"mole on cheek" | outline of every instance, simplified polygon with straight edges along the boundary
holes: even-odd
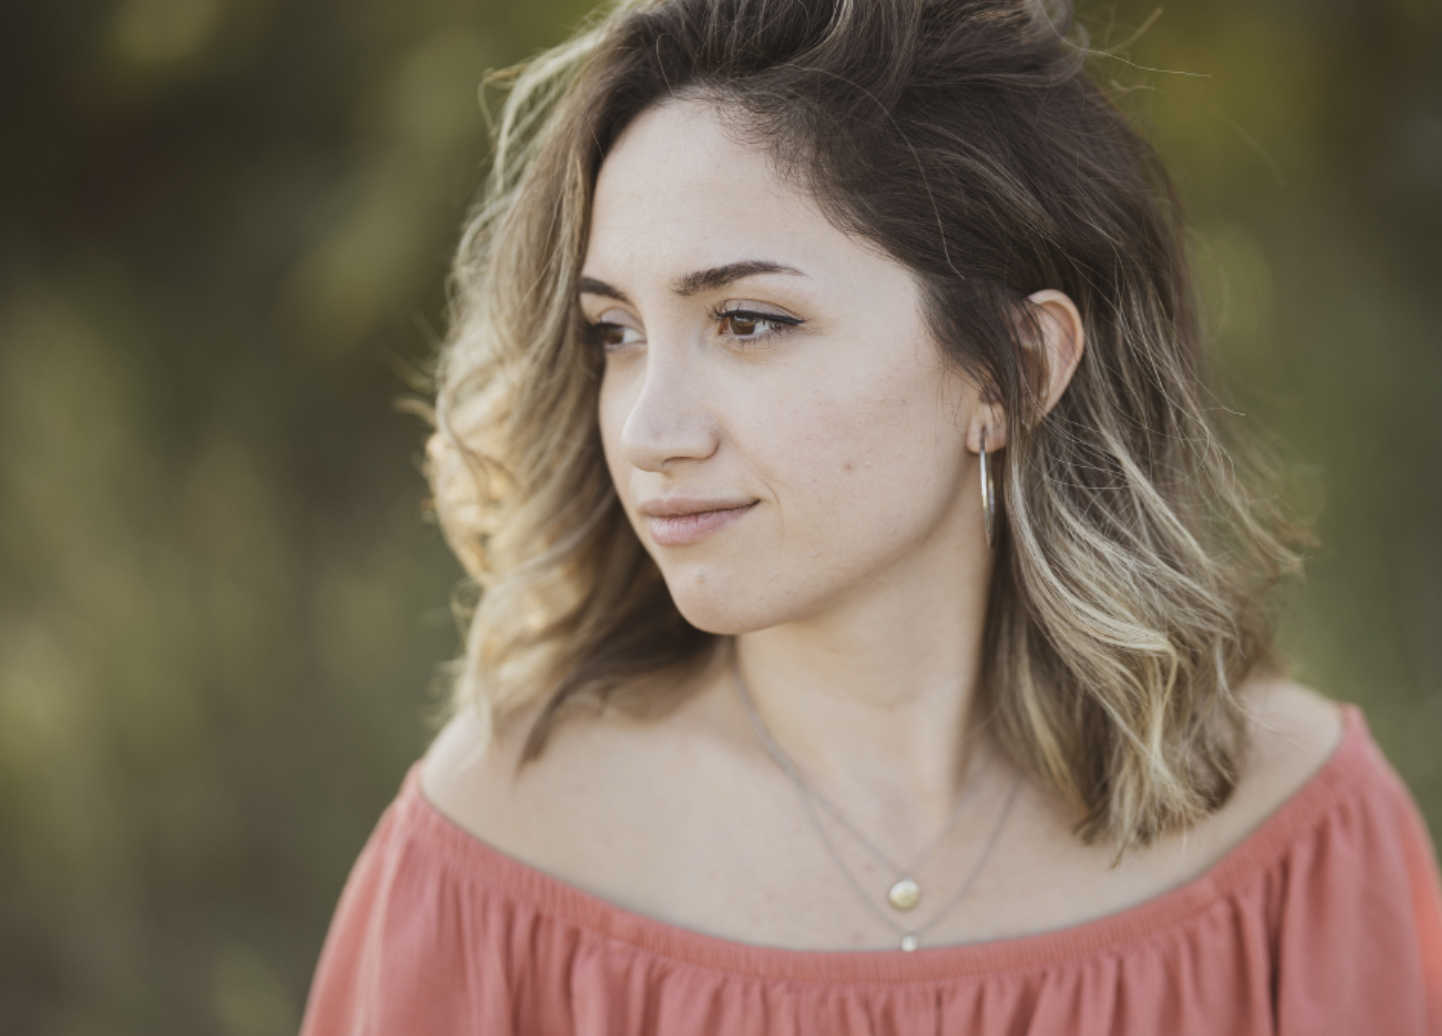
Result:
[[[846,472],[850,472],[854,470],[854,462],[850,461],[846,461],[843,465],[843,470]]]

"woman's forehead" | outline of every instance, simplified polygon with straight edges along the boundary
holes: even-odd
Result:
[[[689,99],[669,102],[646,110],[628,125],[602,165],[594,195],[585,267],[586,275],[613,283],[615,278],[658,276],[672,281],[689,273],[749,261],[765,261],[818,276],[877,259],[873,251],[832,225],[809,194],[781,178],[769,156],[754,144],[742,142],[712,101]]]

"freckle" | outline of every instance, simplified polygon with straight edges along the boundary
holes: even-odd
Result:
[[[851,472],[854,468],[854,463],[850,461],[846,461],[843,466],[843,470],[847,472]]]
[[[695,577],[695,582],[699,584],[703,584],[707,581],[704,573],[698,572]]]

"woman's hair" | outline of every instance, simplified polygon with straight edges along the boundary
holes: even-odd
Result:
[[[687,624],[624,515],[604,463],[596,413],[600,363],[580,337],[576,290],[598,168],[628,122],[648,107],[679,97],[712,101],[739,139],[770,154],[780,175],[811,194],[834,225],[874,243],[913,273],[938,349],[1005,408],[1002,527],[987,619],[982,706],[1011,756],[1076,809],[1082,838],[1108,840],[1120,851],[1196,821],[1224,803],[1240,776],[1247,728],[1237,685],[1271,654],[1269,590],[1296,566],[1299,535],[1278,499],[1273,477],[1244,444],[1228,454],[1218,442],[1220,405],[1208,383],[1204,342],[1175,194],[1157,156],[1086,71],[1088,52],[1067,11],[1021,0],[632,0],[603,13],[570,41],[517,69],[498,124],[488,189],[465,231],[454,270],[452,327],[440,362],[437,428],[427,450],[436,506],[447,537],[478,588],[452,701],[496,722],[539,703],[525,758],[534,758],[567,709],[583,701],[651,711],[674,704],[685,673],[706,663],[718,639]],[[1087,347],[1069,386],[1050,414],[1041,411],[1042,361],[1026,296],[1044,288],[1065,291],[1083,314]]]

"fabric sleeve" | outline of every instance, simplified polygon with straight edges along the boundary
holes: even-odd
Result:
[[[1371,742],[1366,746],[1370,762],[1357,786],[1331,810],[1312,838],[1299,844],[1288,862],[1281,895],[1276,978],[1276,1030],[1284,1036],[1374,1033],[1390,1036],[1442,1036],[1442,900],[1436,858],[1424,822],[1407,789]]]
[[[343,890],[313,978],[300,1036],[391,1036],[398,1033],[424,1033],[428,1036],[461,1036],[472,1033],[473,1012],[462,947],[456,936],[458,912],[440,910],[443,891],[430,869],[422,866],[411,840],[406,837],[403,803],[396,802],[385,812],[357,860]]]

